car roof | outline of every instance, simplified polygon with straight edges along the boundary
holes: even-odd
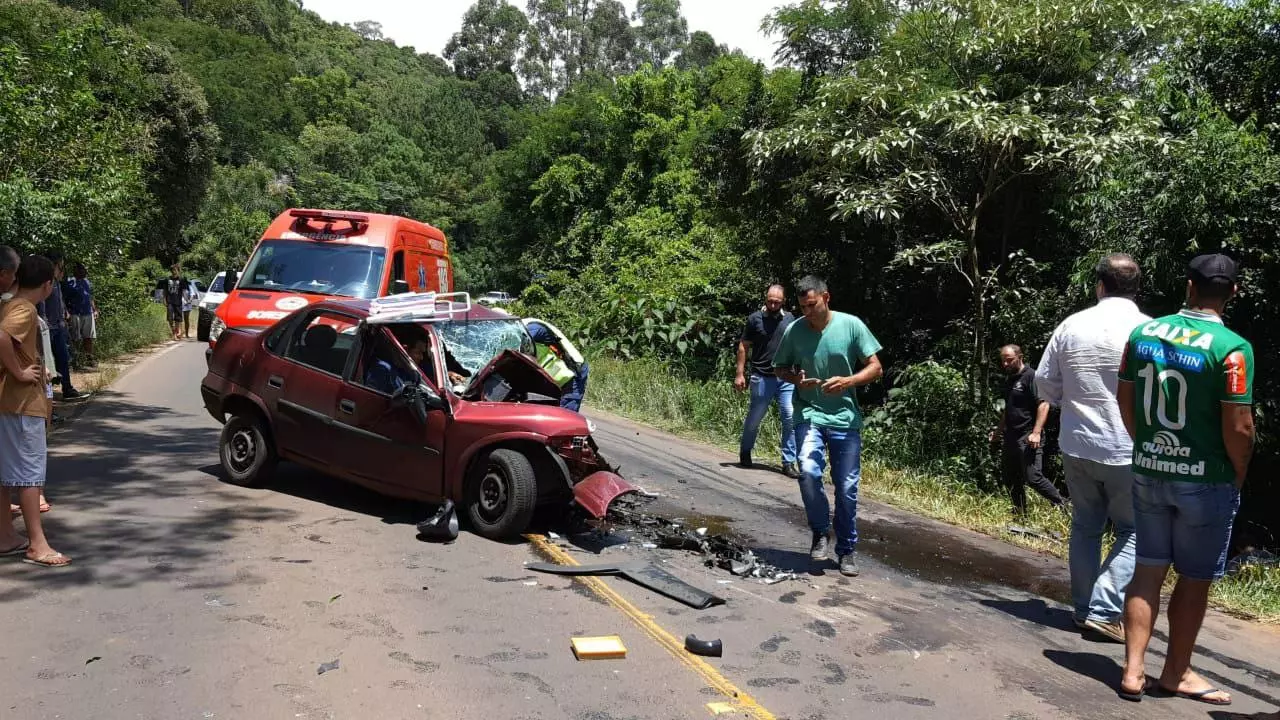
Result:
[[[308,305],[309,309],[328,308],[357,314],[363,318],[370,314],[371,301],[367,299],[353,299],[328,299]],[[473,303],[467,312],[457,312],[453,314],[453,319],[475,321],[506,319],[516,319],[514,315]]]

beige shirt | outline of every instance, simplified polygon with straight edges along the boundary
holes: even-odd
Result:
[[[37,363],[40,338],[37,309],[28,299],[12,299],[0,306],[0,329],[12,339],[20,365],[26,367]],[[25,383],[14,377],[0,364],[0,414],[48,418],[50,407],[41,382]]]

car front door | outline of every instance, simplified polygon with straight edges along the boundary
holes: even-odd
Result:
[[[408,404],[395,398],[396,387],[410,381],[425,384],[432,392],[439,393],[435,378],[425,376],[416,367],[395,336],[431,339],[422,329],[415,326],[398,326],[396,334],[388,327],[374,326],[364,329],[358,359],[353,365],[347,382],[339,388],[334,414],[334,430],[340,441],[338,463],[372,487],[393,495],[425,500],[435,500],[443,497],[443,458],[445,431],[449,418],[445,411],[430,410],[423,424]],[[428,362],[424,362],[429,376],[435,375]]]
[[[283,362],[272,363],[276,371],[265,379],[267,392],[275,396],[276,420],[274,428],[278,447],[288,455],[313,465],[327,467],[333,460],[335,436],[332,413],[353,348],[358,319],[323,308],[308,313],[293,328],[283,353]]]

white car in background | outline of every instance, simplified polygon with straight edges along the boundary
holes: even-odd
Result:
[[[511,303],[514,299],[507,292],[497,291],[490,291],[477,298],[477,302],[487,305],[494,306],[502,305]]]
[[[208,342],[211,324],[214,318],[214,313],[228,295],[224,286],[226,273],[220,271],[210,282],[206,291],[202,292],[198,302],[197,340]]]

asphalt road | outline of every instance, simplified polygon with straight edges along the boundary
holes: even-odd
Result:
[[[197,390],[204,365],[202,345],[177,345],[138,366],[51,440],[48,529],[54,546],[76,558],[73,567],[55,572],[5,559],[0,566],[0,718],[435,718],[619,720],[626,718],[707,718],[728,702],[724,717],[836,718],[1234,718],[1231,714],[1185,700],[1149,698],[1137,706],[1114,697],[1123,648],[1075,633],[1063,605],[1066,577],[1063,563],[865,502],[861,514],[863,575],[853,580],[807,563],[807,535],[794,482],[767,470],[738,471],[728,455],[597,414],[601,447],[629,479],[660,495],[659,511],[747,539],[767,561],[802,572],[802,577],[769,586],[706,567],[690,553],[648,549],[621,533],[593,542],[552,538],[550,542],[582,564],[646,557],[728,602],[711,610],[692,610],[622,580],[605,579],[603,593],[588,583],[531,572],[524,565],[544,559],[530,543],[498,544],[465,533],[449,546],[420,542],[412,528],[425,509],[387,500],[297,467],[283,466],[272,488],[248,491],[221,483],[216,472],[217,424],[203,412]],[[1235,696],[1234,712],[1250,714],[1280,705],[1280,636],[1274,631],[1212,614],[1201,637],[1200,669]],[[577,635],[621,635],[627,659],[579,662],[568,641]],[[689,634],[723,640],[724,657],[695,661],[665,644]],[[319,665],[336,660],[339,668],[319,674]]]

